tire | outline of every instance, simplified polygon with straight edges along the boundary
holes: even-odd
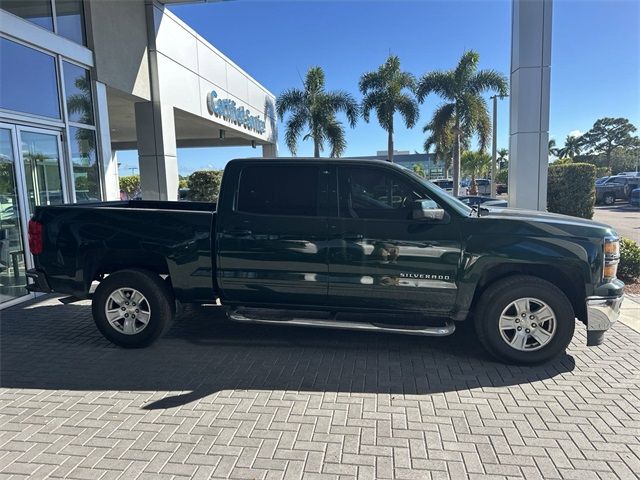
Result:
[[[526,364],[535,364],[545,362],[565,351],[573,336],[575,328],[575,314],[571,303],[561,290],[549,282],[533,276],[518,275],[496,281],[484,291],[476,308],[475,321],[476,332],[480,341],[487,351],[498,359],[509,363]]]
[[[607,194],[605,194],[603,198],[603,203],[606,205],[613,205],[615,202],[615,197],[613,194],[609,193]]]
[[[92,302],[92,309],[93,317],[97,327],[104,337],[116,345],[127,348],[138,348],[148,346],[161,336],[172,321],[175,314],[175,303],[172,291],[161,277],[147,270],[130,269],[112,273],[99,284],[94,294]],[[108,318],[107,310],[114,312]]]

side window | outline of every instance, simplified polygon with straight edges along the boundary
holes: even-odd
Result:
[[[318,216],[318,168],[314,166],[268,166],[264,166],[247,166],[241,171],[237,205],[237,210],[246,213],[277,215],[308,216]]]
[[[340,216],[350,218],[399,220],[412,219],[413,201],[420,199],[429,199],[424,195],[417,192],[412,183],[403,179],[398,175],[377,168],[363,167],[343,167],[339,169]]]

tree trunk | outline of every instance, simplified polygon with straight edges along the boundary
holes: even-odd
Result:
[[[460,172],[460,139],[461,135],[459,118],[457,118],[455,126],[456,131],[455,136],[454,154],[453,163],[453,196],[458,196],[459,192]]]
[[[314,137],[314,158],[319,158],[320,156],[320,144],[318,140]]]
[[[392,163],[393,163],[393,151],[394,147],[393,142],[393,129],[391,128],[388,132],[388,161]]]

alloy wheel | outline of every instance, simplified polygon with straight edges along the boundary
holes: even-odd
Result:
[[[556,316],[550,306],[541,300],[527,297],[514,300],[501,312],[499,325],[501,337],[510,347],[520,351],[533,351],[541,349],[549,343],[556,333]]]

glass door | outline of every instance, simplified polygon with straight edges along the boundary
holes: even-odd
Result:
[[[19,127],[18,134],[20,149],[24,171],[28,207],[27,216],[30,217],[33,213],[36,206],[56,205],[65,203],[66,197],[63,179],[65,178],[61,156],[60,136],[58,132],[29,129]]]
[[[0,305],[1,305],[26,295],[26,258],[24,248],[24,226],[21,211],[22,202],[20,192],[20,170],[17,160],[15,136],[15,127],[0,125]]]
[[[28,294],[25,288],[27,283],[26,270],[33,266],[32,258],[25,249],[28,240],[26,235],[28,220],[32,215],[36,206],[61,204],[68,200],[65,179],[66,179],[59,131],[39,129],[0,123],[0,306],[7,306]]]

